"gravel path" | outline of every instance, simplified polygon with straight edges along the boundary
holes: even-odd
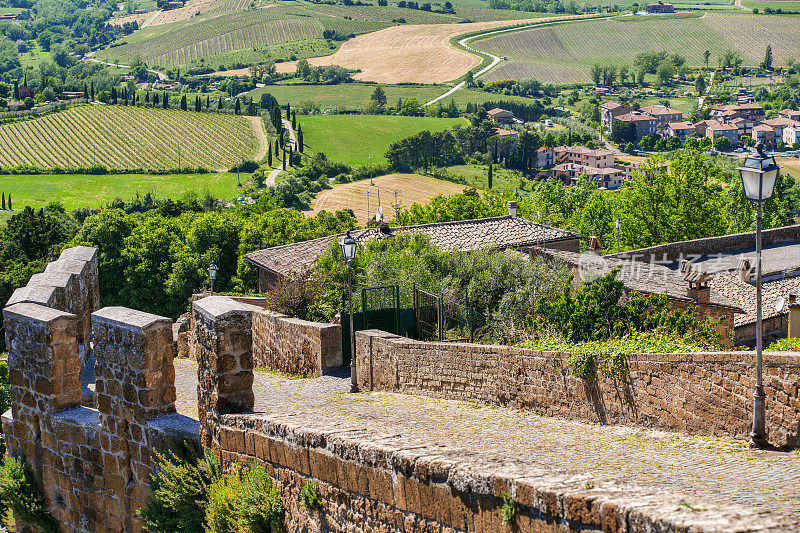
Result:
[[[740,442],[725,438],[698,437],[626,426],[607,426],[536,415],[528,411],[390,393],[349,394],[349,372],[345,368],[340,375],[311,379],[289,379],[268,373],[255,373],[256,412],[268,413],[271,419],[314,427],[320,426],[369,431],[428,446],[436,446],[464,460],[491,461],[503,467],[512,465],[535,474],[582,475],[588,479],[632,487],[645,487],[663,494],[680,495],[695,509],[703,509],[703,505],[744,506],[759,512],[784,514],[796,519],[800,529],[800,451],[786,453],[750,451]],[[196,417],[196,365],[189,361],[176,361],[176,385],[178,389],[180,412]]]

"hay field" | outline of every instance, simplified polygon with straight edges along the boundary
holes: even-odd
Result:
[[[698,66],[704,64],[703,55],[704,50],[711,50],[711,65],[728,48],[740,51],[748,64],[756,64],[761,61],[767,44],[772,44],[776,64],[783,64],[792,54],[797,55],[797,43],[800,38],[800,17],[774,17],[733,13],[708,13],[702,17],[688,18],[625,17],[613,19],[582,21],[509,33],[473,41],[472,47],[510,59],[486,74],[486,80],[533,77],[543,82],[590,82],[589,71],[592,64],[632,65],[636,54],[642,51],[666,51],[683,55],[689,65]]]
[[[163,25],[190,19],[198,14],[203,14],[220,13],[232,11],[245,10],[250,6],[250,0],[189,0],[184,7],[176,9],[163,11],[149,24],[153,26]]]
[[[0,126],[0,169],[25,166],[43,169],[56,168],[84,168],[97,164],[112,169],[132,169],[161,170],[177,168],[180,149],[180,167],[203,167],[215,170],[227,170],[244,159],[260,159],[266,151],[266,138],[259,118],[187,111],[118,106],[80,106],[34,119],[7,124]]]
[[[393,174],[378,177],[373,180],[374,186],[370,186],[370,179],[336,186],[332,189],[321,191],[312,204],[312,210],[305,213],[311,217],[323,210],[333,212],[343,209],[352,209],[361,225],[368,221],[368,208],[370,217],[375,215],[379,198],[386,221],[395,217],[395,191],[397,191],[397,201],[404,207],[408,207],[415,202],[424,205],[437,195],[449,195],[463,192],[465,186],[455,183],[436,179],[431,177],[413,174]]]
[[[442,83],[456,79],[481,62],[481,58],[471,53],[455,48],[449,44],[452,37],[478,30],[502,27],[525,22],[537,22],[548,19],[527,19],[515,21],[496,21],[460,24],[440,24],[395,26],[356,37],[347,41],[333,55],[311,59],[308,63],[319,66],[337,65],[362,71],[352,76],[356,79],[384,83]],[[283,69],[292,69],[291,64],[282,64]]]

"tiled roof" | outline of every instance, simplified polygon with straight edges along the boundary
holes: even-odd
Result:
[[[615,155],[615,152],[611,150],[602,148],[598,149],[591,149],[584,146],[561,146],[554,149],[556,152],[563,153],[569,153],[593,156],[601,157],[602,156],[611,156]]]
[[[492,116],[502,114],[508,114],[512,116],[514,114],[510,111],[499,108],[493,108],[486,113],[490,116]]]
[[[625,108],[629,108],[629,106],[613,101],[608,101],[610,102],[603,103],[600,107],[602,108],[611,110],[620,108],[625,107]]]
[[[650,121],[657,120],[653,116],[646,114],[638,112],[631,112],[617,117],[617,120],[622,121]]]
[[[674,109],[660,104],[655,104],[657,105],[653,105],[641,108],[641,111],[654,116],[663,115],[683,115],[680,111]]]
[[[790,118],[782,117],[777,117],[777,118],[765,120],[761,123],[776,127],[782,127],[790,125],[796,122]]]
[[[611,167],[600,168],[591,166],[572,163],[565,163],[554,166],[553,170],[557,172],[570,172],[568,171],[582,172],[590,176],[613,175],[626,172],[623,168]]]
[[[730,124],[711,123],[713,124],[708,124],[707,129],[711,129],[713,131],[730,131],[739,129],[734,125]]]
[[[765,276],[776,273],[800,269],[800,241],[795,241],[763,246],[762,252],[762,270]],[[743,236],[746,240],[744,246],[736,251],[721,251],[717,254],[710,254],[694,260],[693,262],[701,264],[710,272],[719,272],[736,269],[743,259],[747,259],[751,265],[755,265],[755,251],[753,247],[743,248],[747,246],[753,246],[755,237],[751,233]]]
[[[717,292],[723,294],[744,310],[744,314],[734,315],[734,327],[756,323],[756,286],[741,280],[737,275],[725,272],[715,275],[710,282],[710,287]],[[782,296],[786,301],[789,293],[800,293],[800,277],[792,277],[783,279],[769,280],[762,283],[762,315],[765,320],[787,312],[786,307],[776,312],[775,303]]]
[[[757,131],[774,132],[774,128],[771,126],[767,124],[759,124],[753,128],[753,131]]]
[[[689,122],[678,122],[668,123],[668,127],[674,131],[679,131],[684,130],[695,129],[695,125]]]
[[[380,239],[403,233],[420,232],[428,235],[433,243],[442,248],[470,251],[482,248],[501,249],[540,244],[578,238],[577,234],[564,230],[532,222],[522,218],[504,216],[498,217],[400,227],[371,228],[350,232],[359,243],[376,239]],[[334,235],[317,239],[264,249],[247,254],[246,259],[251,263],[279,274],[285,276],[307,269],[340,235]]]
[[[672,299],[687,302],[697,301],[688,295],[688,284],[681,273],[659,264],[632,260],[625,260],[601,256],[592,252],[576,253],[537,248],[535,252],[540,255],[560,258],[572,266],[578,268],[580,273],[597,276],[605,274],[617,267],[621,268],[616,278],[624,283],[625,289],[637,291],[644,294],[665,294]],[[742,309],[736,303],[719,292],[712,289],[710,293],[710,305],[729,309],[734,313],[741,313]]]

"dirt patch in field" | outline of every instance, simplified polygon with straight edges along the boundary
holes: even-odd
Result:
[[[359,223],[365,224],[369,217],[374,217],[380,199],[385,221],[395,217],[395,200],[403,207],[408,207],[415,202],[425,205],[435,196],[456,194],[462,192],[466,186],[451,182],[414,174],[392,174],[378,177],[373,180],[374,186],[370,184],[370,179],[336,186],[332,189],[321,191],[313,202],[312,211],[306,211],[307,215],[312,216],[323,210],[330,212],[348,208],[353,210]]]
[[[452,37],[478,30],[495,28],[525,23],[539,22],[548,19],[531,19],[457,24],[401,25],[358,36],[343,43],[339,50],[330,56],[309,59],[309,64],[319,66],[335,65],[362,71],[352,76],[356,79],[384,83],[441,83],[456,79],[481,62],[479,56],[452,47],[449,42]],[[296,62],[277,64],[278,72],[293,72],[296,67]]]
[[[127,23],[131,23],[136,22],[140,26],[152,15],[151,11],[150,13],[138,14],[131,14],[120,17],[116,17],[109,20],[109,25],[121,26]]]
[[[150,23],[150,26],[156,26],[190,19],[197,14],[203,14],[241,10],[247,9],[249,5],[249,0],[190,0],[181,8],[163,11]]]
[[[258,162],[266,156],[268,148],[268,141],[264,127],[263,120],[261,117],[247,117],[248,121],[250,122],[259,145],[257,153],[254,157],[254,161]]]

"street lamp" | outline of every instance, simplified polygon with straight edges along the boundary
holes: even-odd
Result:
[[[352,281],[352,270],[351,266],[355,256],[357,245],[355,239],[351,236],[350,231],[347,231],[344,236],[339,239],[339,243],[341,247],[343,260],[347,266],[348,270],[349,315],[350,344],[351,358],[351,383],[350,392],[354,393],[358,392],[358,387],[356,373],[356,363],[354,337],[353,310]]]
[[[617,253],[619,253],[620,249],[620,239],[619,234],[621,226],[621,220],[618,218],[616,218],[614,224],[615,224],[617,241]]]
[[[211,296],[213,296],[213,289],[215,280],[217,276],[218,268],[213,261],[209,266],[207,270],[209,278],[211,285]]]
[[[763,142],[759,142],[755,145],[756,155],[746,156],[743,166],[738,168],[741,178],[746,198],[755,204],[756,212],[756,305],[757,311],[756,334],[757,369],[752,428],[749,443],[749,447],[763,448],[768,446],[765,427],[765,396],[762,373],[762,355],[763,349],[762,326],[762,285],[761,244],[761,223],[762,215],[761,204],[772,197],[779,168],[773,157],[765,156]]]

